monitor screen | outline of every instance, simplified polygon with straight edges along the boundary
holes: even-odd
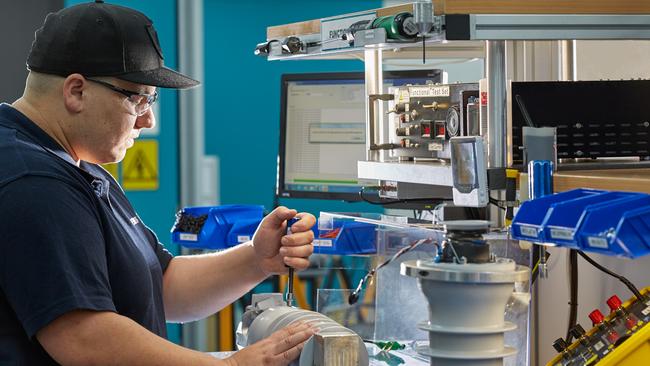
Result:
[[[281,81],[281,103],[280,148],[278,162],[278,178],[276,194],[280,197],[335,199],[355,201],[360,199],[359,192],[362,186],[375,185],[375,181],[365,181],[357,179],[357,162],[366,158],[365,133],[365,78],[362,72],[343,73],[293,74],[283,74]],[[428,81],[443,82],[443,72],[439,70],[417,70],[415,71],[390,71],[384,73],[385,92],[389,86],[400,86],[408,84],[424,84]]]

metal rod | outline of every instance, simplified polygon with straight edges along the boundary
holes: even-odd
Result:
[[[201,200],[202,185],[201,178],[204,153],[204,89],[201,87],[179,92],[179,138],[180,202],[181,206],[193,206],[207,204]],[[204,80],[203,33],[203,1],[181,0],[177,2],[178,15],[179,71],[200,80]],[[209,351],[207,321],[202,320],[182,325],[182,345],[200,351]],[[189,254],[190,250],[182,249],[180,254]]]
[[[507,147],[506,143],[507,107],[506,74],[505,41],[486,41],[487,45],[486,71],[488,82],[488,167],[494,168],[506,167],[506,151]]]
[[[287,290],[286,301],[288,306],[293,306],[294,300],[294,269],[293,267],[289,267],[288,274],[288,281]]]
[[[561,80],[566,81],[577,81],[577,63],[576,44],[576,40],[564,40],[560,42],[561,71]]]
[[[383,107],[381,101],[376,109],[377,113],[373,113],[375,110],[374,101],[370,101],[370,95],[378,94],[382,94],[383,79],[382,51],[377,49],[367,49],[364,53],[365,79],[366,119],[366,161],[380,161],[381,151],[370,149],[371,144],[380,144],[384,142],[382,139],[383,135],[382,131],[383,125],[378,121],[383,115]]]

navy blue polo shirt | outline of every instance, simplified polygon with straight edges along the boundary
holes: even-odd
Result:
[[[63,314],[78,309],[115,312],[130,318],[157,335],[166,336],[162,291],[162,276],[172,257],[158,241],[154,233],[144,225],[114,179],[98,165],[82,162],[78,168],[66,151],[28,118],[7,104],[0,104],[0,365],[57,365],[43,349],[35,336],[38,331]]]

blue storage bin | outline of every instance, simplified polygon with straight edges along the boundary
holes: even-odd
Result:
[[[522,203],[511,225],[511,232],[514,239],[525,240],[540,242],[546,242],[546,238],[543,226],[547,218],[548,212],[552,205],[558,203],[580,198],[593,196],[605,192],[600,190],[582,189],[568,191],[543,197]]]
[[[587,251],[633,258],[650,253],[650,196],[643,194],[639,194],[634,199],[615,202],[611,204],[586,208],[583,222],[576,235],[579,244],[582,250]]]
[[[586,196],[552,204],[549,208],[543,224],[544,236],[545,240],[562,246],[574,249],[579,249],[578,241],[576,240],[575,235],[584,217],[587,208],[595,208],[605,206],[619,202],[626,202],[635,198],[642,197],[642,195],[637,193],[619,192],[604,192],[602,193]]]
[[[333,229],[320,231],[315,224],[313,230],[315,234],[314,245],[314,253],[321,254],[353,255],[354,254],[374,254],[377,252],[376,245],[376,236],[375,234],[376,226],[372,224],[352,221],[336,221]]]
[[[177,226],[178,220],[172,229],[172,241],[176,243],[189,248],[206,249],[223,249],[251,239],[263,217],[264,211],[264,207],[259,205],[223,205],[221,206],[195,207],[188,207],[181,210],[180,215],[187,215],[195,217],[207,215],[206,220],[198,233],[190,233],[181,231]]]

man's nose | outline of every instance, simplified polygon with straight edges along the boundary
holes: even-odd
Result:
[[[150,108],[142,115],[137,117],[135,127],[137,129],[150,129],[154,127],[156,123],[156,119],[152,108]]]

